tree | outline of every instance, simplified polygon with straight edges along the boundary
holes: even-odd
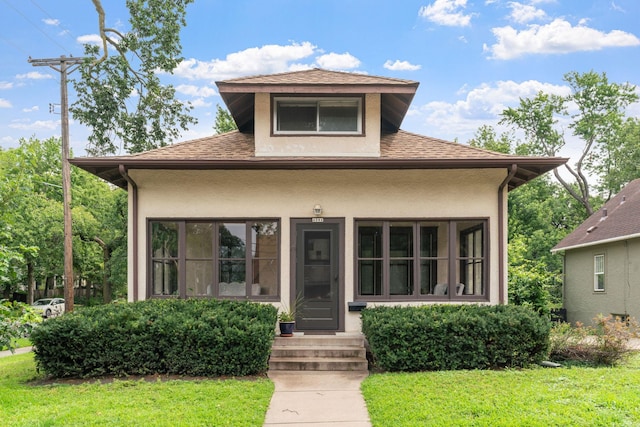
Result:
[[[514,136],[507,133],[503,133],[498,137],[493,127],[487,125],[483,125],[474,133],[474,138],[467,142],[470,146],[507,154],[512,153],[512,145],[511,140]]]
[[[63,221],[62,194],[60,186],[61,166],[59,152],[60,139],[51,138],[43,142],[36,139],[21,140],[18,148],[0,152],[0,287],[6,296],[26,283],[29,302],[32,298],[37,283],[50,290],[62,274],[63,266]],[[126,259],[126,193],[120,189],[113,188],[99,178],[79,169],[73,169],[71,179],[74,196],[73,214],[75,219],[73,226],[74,252],[73,266],[79,280],[75,283],[87,284],[87,288],[102,288],[105,301],[111,300],[111,285],[122,294],[126,280],[126,274],[121,273]],[[109,254],[118,253],[119,257],[114,270],[112,257],[105,258],[105,251],[100,242],[106,246]],[[105,290],[105,276],[108,282]]]
[[[625,107],[639,99],[634,86],[627,83],[623,84],[610,83],[605,73],[599,74],[592,71],[585,73],[569,72],[563,77],[573,91],[567,96],[539,93],[532,99],[521,99],[519,107],[506,109],[503,113],[501,123],[511,125],[523,130],[528,140],[523,147],[527,149],[529,154],[557,156],[559,151],[566,143],[564,131],[560,125],[559,118],[570,120],[569,126],[574,136],[582,141],[582,152],[575,165],[564,164],[574,182],[567,180],[554,168],[554,175],[568,193],[582,205],[588,216],[594,212],[594,202],[587,172],[597,172],[600,183],[597,189],[611,193],[616,192],[619,188],[608,187],[615,182],[607,179],[607,173],[610,169],[611,159],[620,147],[620,135],[625,117]]]
[[[99,32],[102,42],[101,46],[85,44],[86,59],[80,69],[80,78],[72,81],[79,99],[69,108],[75,119],[91,128],[87,152],[94,155],[114,154],[118,151],[117,140],[126,152],[134,153],[165,145],[180,135],[180,131],[197,122],[189,113],[192,107],[175,99],[175,89],[170,85],[161,85],[158,73],[171,73],[182,60],[179,32],[185,24],[186,6],[194,0],[126,0],[130,15],[130,31],[124,33],[106,26],[104,9],[100,0],[92,0],[99,18]],[[114,49],[117,55],[110,55],[108,49]]]
[[[216,117],[214,127],[215,132],[218,134],[225,133],[237,129],[237,126],[234,120],[229,111],[217,105],[216,108]]]

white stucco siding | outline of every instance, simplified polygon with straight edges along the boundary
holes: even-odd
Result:
[[[498,187],[506,175],[506,171],[497,169],[472,170],[375,170],[237,171],[194,171],[132,170],[128,173],[138,185],[138,236],[139,240],[138,293],[140,299],[147,298],[147,237],[147,220],[151,218],[278,218],[281,222],[281,252],[280,256],[281,280],[281,298],[289,302],[290,276],[290,255],[289,250],[291,218],[311,218],[314,205],[321,204],[324,218],[345,218],[345,302],[354,301],[354,220],[369,218],[391,219],[402,218],[414,219],[487,218],[490,238],[489,271],[490,303],[498,303],[499,264],[498,225]],[[345,309],[345,330],[360,330],[358,313],[350,313]],[[128,295],[132,295],[132,279]],[[130,261],[132,245],[130,240]]]
[[[357,135],[338,138],[329,136],[294,136],[272,135],[271,129],[272,123],[271,95],[267,93],[255,93],[255,153],[256,157],[265,156],[306,156],[321,157],[325,156],[374,157],[380,157],[380,94],[367,94],[364,98],[364,122],[363,135]]]

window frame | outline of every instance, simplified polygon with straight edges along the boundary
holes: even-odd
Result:
[[[272,95],[271,106],[272,113],[271,116],[271,134],[274,136],[365,136],[365,131],[364,120],[365,116],[364,109],[364,98],[362,95],[346,96],[342,95],[338,96],[320,96],[298,95],[286,95]],[[335,102],[346,101],[356,101],[358,110],[357,119],[357,130],[353,131],[346,131],[342,130],[336,131],[322,131],[318,130],[320,119],[320,111],[319,104],[324,101],[331,101]],[[311,105],[315,104],[316,108],[316,130],[311,131],[295,130],[278,130],[278,102],[294,102],[307,103]]]
[[[281,219],[277,218],[147,218],[147,298],[161,299],[174,298],[200,298],[233,299],[264,301],[279,301],[281,292]],[[174,223],[178,231],[178,251],[177,256],[168,258],[177,264],[177,292],[173,294],[154,294],[154,261],[165,258],[154,257],[152,244],[154,223]],[[220,261],[237,260],[244,259],[245,265],[245,294],[240,296],[220,295],[219,283]],[[213,225],[212,240],[212,252],[211,257],[187,257],[187,224],[197,224],[203,224],[208,223]],[[210,262],[212,269],[212,286],[213,291],[211,295],[187,295],[187,261]],[[226,224],[245,224],[245,258],[231,257],[222,257],[220,251],[221,247],[219,233],[220,227]],[[270,222],[277,223],[275,258],[254,256],[253,252],[254,248],[253,235],[251,228],[255,223],[268,223]],[[251,291],[253,276],[254,262],[272,260],[276,268],[275,291],[274,295],[253,295]]]
[[[378,301],[383,302],[406,301],[465,301],[484,302],[490,300],[490,265],[489,218],[425,218],[415,219],[393,218],[389,219],[371,218],[354,218],[354,298],[358,301]],[[394,223],[412,223],[413,229],[413,254],[411,258],[413,262],[412,293],[408,295],[392,295],[390,288],[390,262],[393,258],[390,255],[389,227]],[[481,294],[467,294],[457,295],[456,286],[461,279],[461,263],[467,259],[461,256],[461,238],[464,231],[482,229],[482,257],[471,257],[475,262],[479,259],[483,266],[481,276],[483,283],[483,289]],[[421,267],[423,261],[446,263],[448,290],[446,295],[422,294],[421,289],[422,284]],[[421,228],[429,229],[433,227],[430,223],[447,223],[447,242],[436,242],[446,245],[446,257],[438,254],[428,256],[422,256],[420,245],[422,236]],[[381,261],[381,295],[360,295],[360,275],[359,265],[360,261]],[[360,225],[373,227],[375,223],[382,224],[381,257],[360,257],[359,234]],[[469,222],[478,222],[478,224],[469,227],[457,229],[460,225]]]
[[[604,253],[599,254],[595,254],[593,260],[593,268],[594,276],[593,291],[597,293],[601,293],[606,292],[606,258]],[[600,279],[602,279],[601,287],[600,284]],[[601,267],[601,271],[599,271],[599,266]],[[599,262],[597,261],[602,260]]]

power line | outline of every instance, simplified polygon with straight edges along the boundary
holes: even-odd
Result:
[[[6,4],[22,17],[26,21],[32,26],[44,35],[44,36],[63,50],[69,53],[71,52],[64,46],[63,46],[57,41],[50,36],[36,24],[27,17],[27,16],[14,6],[7,0],[2,1]]]

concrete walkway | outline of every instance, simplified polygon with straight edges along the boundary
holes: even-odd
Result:
[[[275,383],[275,390],[268,409],[264,425],[266,427],[283,427],[300,426],[327,427],[331,426],[348,427],[371,427],[368,412],[360,388],[360,384],[367,376],[368,372],[304,371],[290,372],[268,371],[268,377]]]
[[[0,357],[4,357],[14,355],[27,353],[33,350],[33,348],[31,347],[24,347],[16,349],[15,348],[15,352],[13,354],[10,350],[0,351]]]

